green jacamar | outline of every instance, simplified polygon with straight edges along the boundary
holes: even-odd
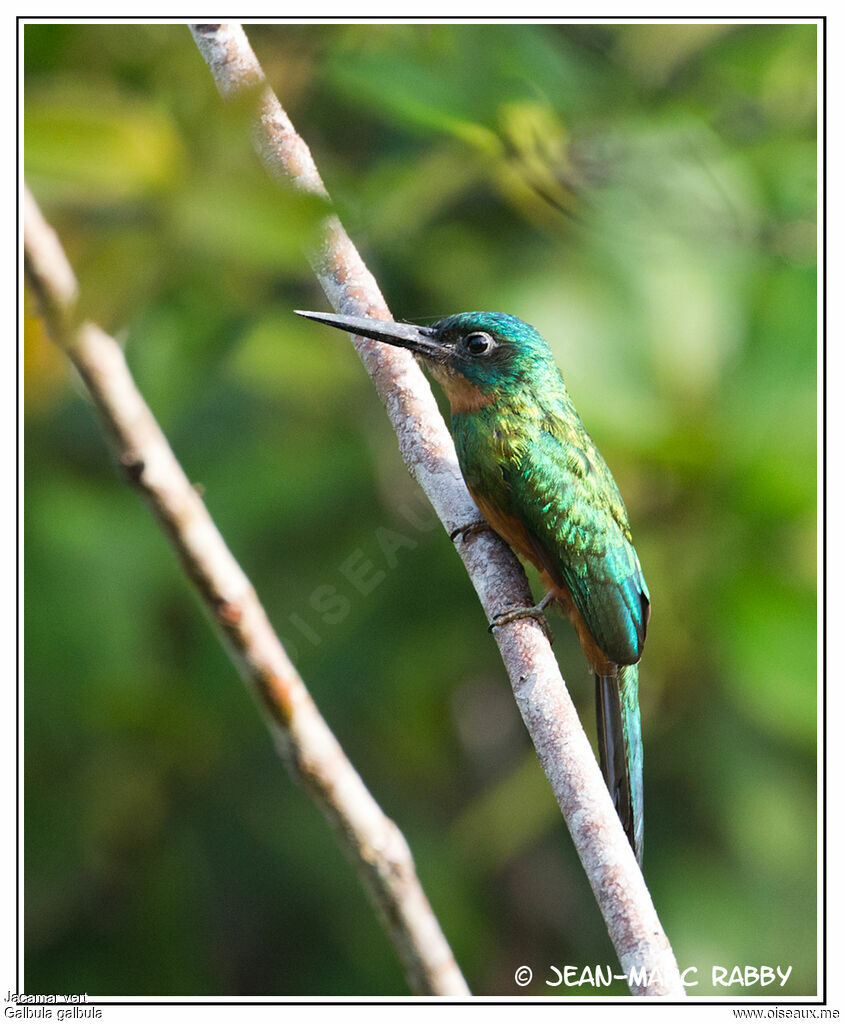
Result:
[[[499,615],[491,625],[496,627],[523,615],[542,616],[542,608],[553,599],[570,618],[595,677],[598,738],[602,771],[628,839],[641,863],[643,836],[642,742],[638,698],[638,665],[644,645],[650,609],[648,590],[632,540],[626,509],[610,471],[575,410],[548,344],[535,329],[512,315],[493,312],[469,312],[446,317],[428,327],[330,314],[297,311],[303,316],[358,335],[408,349],[419,357],[443,388],[451,404],[451,425],[460,467],[468,489],[489,526],[539,570],[548,594],[537,607]]]

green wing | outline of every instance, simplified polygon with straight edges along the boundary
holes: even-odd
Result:
[[[625,507],[608,467],[586,433],[560,437],[546,429],[537,430],[518,461],[504,471],[512,508],[536,542],[538,558],[555,581],[566,586],[597,645],[614,664],[634,664],[640,658],[645,638],[649,612],[648,591],[632,541]],[[546,423],[554,431],[555,423]]]

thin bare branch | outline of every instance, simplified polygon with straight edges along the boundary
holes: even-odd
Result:
[[[521,713],[565,819],[632,991],[639,995],[682,996],[684,992],[675,958],[658,918],[641,873],[614,810],[594,756],[545,635],[536,621],[522,619],[496,631],[496,638]],[[427,381],[411,355],[403,350],[358,337],[352,340],[380,395],[398,437],[400,453],[408,469],[423,488],[448,533],[480,517],[461,477],[452,439],[439,412]],[[305,141],[299,136],[268,83],[242,28],[234,23],[191,25],[192,33],[224,99],[255,94],[256,108],[253,131],[256,148],[271,175],[296,189],[326,198],[327,193]],[[320,239],[310,262],[335,312],[393,320],[377,285],[336,216],[324,220]],[[507,609],[533,603],[522,567],[505,544],[486,531],[456,544],[488,619]]]
[[[357,870],[402,961],[410,987],[416,994],[468,996],[469,990],[417,878],[409,848],[399,828],[382,812],[324,721],[274,631],[251,584],[226,545],[200,497],[181,468],[154,417],[137,389],[119,344],[93,323],[75,324],[76,279],[59,242],[28,190],[23,197],[26,278],[40,305],[52,337],[66,351],[87,386],[128,480],[140,491],[176,551],[185,570],[225,640],[231,658],[262,708],[279,750],[294,778],[300,781],[334,829],[340,843]]]

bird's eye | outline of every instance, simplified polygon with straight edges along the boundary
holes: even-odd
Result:
[[[478,355],[482,354],[488,350],[492,343],[492,339],[490,335],[484,332],[474,332],[466,336],[465,341],[466,347],[470,354],[474,355]]]

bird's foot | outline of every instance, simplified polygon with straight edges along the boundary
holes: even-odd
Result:
[[[554,594],[551,590],[537,605],[517,608],[496,615],[488,627],[488,631],[493,633],[495,629],[517,620],[527,618],[534,618],[542,628],[550,644],[553,643],[554,638],[544,613],[545,609],[554,598]]]
[[[492,530],[492,527],[483,518],[479,518],[468,523],[454,530],[450,534],[450,540],[454,541],[459,537],[465,540],[474,534],[487,530]]]

